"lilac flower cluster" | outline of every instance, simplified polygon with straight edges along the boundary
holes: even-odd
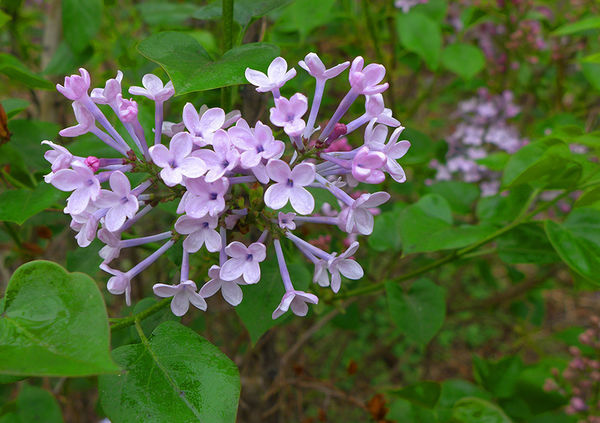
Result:
[[[508,121],[520,112],[520,108],[513,102],[512,92],[506,91],[499,95],[493,95],[483,88],[478,91],[478,96],[469,100],[459,103],[457,115],[458,123],[453,133],[447,138],[448,150],[446,157],[446,163],[443,164],[436,160],[431,161],[431,166],[437,171],[435,179],[440,180],[450,180],[456,175],[466,182],[478,182],[482,190],[482,195],[487,196],[496,194],[500,185],[500,173],[492,171],[477,163],[477,160],[485,158],[491,153],[503,151],[509,153],[513,153],[528,142],[521,137],[517,129]]]
[[[571,397],[564,411],[570,415],[578,415],[580,423],[600,423],[600,399],[598,395],[600,388],[600,360],[585,357],[578,348],[574,346],[569,348],[569,352],[572,358],[567,367],[561,372],[556,368],[552,370],[553,377],[546,380],[543,390],[550,391],[556,391],[565,396]],[[579,340],[582,344],[592,348],[596,358],[600,353],[600,318],[594,315],[591,319],[592,327],[588,329],[579,336]]]
[[[235,306],[243,300],[242,286],[259,283],[261,275],[260,263],[267,258],[267,241],[272,240],[285,291],[280,304],[271,316],[275,319],[290,309],[297,315],[306,316],[309,304],[317,304],[318,298],[313,294],[295,289],[286,265],[281,244],[283,240],[295,246],[315,267],[313,282],[338,292],[342,278],[361,279],[364,269],[352,258],[360,244],[354,240],[343,253],[328,252],[299,237],[293,230],[305,223],[336,225],[351,236],[371,234],[373,227],[373,209],[389,200],[390,195],[385,192],[350,194],[343,188],[361,183],[379,184],[389,175],[398,182],[406,181],[405,172],[397,162],[408,150],[410,142],[398,140],[403,128],[383,102],[385,68],[378,64],[364,65],[363,57],[327,69],[316,54],[310,53],[298,64],[317,81],[307,121],[308,98],[300,92],[284,98],[279,91],[296,73],[280,56],[271,63],[266,73],[246,68],[246,78],[261,92],[271,92],[275,102],[269,113],[271,123],[282,130],[290,140],[289,145],[279,140],[271,127],[259,121],[253,127],[235,111],[228,114],[220,108],[195,108],[190,102],[184,106],[181,123],[163,122],[163,105],[174,93],[173,83],[164,84],[155,74],[144,75],[141,87],[129,87],[129,93],[153,101],[155,106],[154,139],[150,146],[139,120],[137,102],[122,96],[122,72],[88,94],[91,78],[85,69],[65,79],[64,85],[57,85],[58,90],[72,102],[78,124],[59,133],[70,138],[90,132],[124,156],[118,159],[75,156],[62,146],[43,140],[51,148],[45,155],[53,170],[44,179],[60,190],[71,192],[64,211],[71,216],[78,244],[86,248],[96,237],[105,244],[100,253],[103,260],[100,268],[111,275],[106,288],[113,294],[125,294],[126,302],[130,304],[131,280],[152,264],[181,238],[183,253],[179,284],[156,283],[152,289],[158,297],[172,297],[171,310],[178,316],[185,314],[191,304],[201,310],[207,309],[206,299],[220,291],[225,301]],[[137,238],[123,234],[160,203],[178,199],[178,217],[168,231]],[[350,88],[323,129],[316,124],[326,82],[348,69]],[[208,281],[199,289],[190,276],[190,255],[204,249],[219,254],[219,262],[208,269]],[[161,246],[131,269],[122,271],[110,266],[123,249],[162,241]],[[327,190],[338,200],[339,210],[316,214],[312,190]],[[365,99],[365,113],[345,124],[341,122],[352,104],[361,96]],[[107,119],[98,105],[112,109],[130,138],[130,145]],[[359,148],[351,148],[344,137],[366,125],[365,137]],[[127,175],[136,173],[147,178],[133,188]],[[259,238],[241,242],[252,235],[249,226],[259,229]],[[388,127],[395,128],[388,140]]]

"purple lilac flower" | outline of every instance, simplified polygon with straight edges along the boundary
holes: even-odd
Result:
[[[125,294],[126,303],[131,303],[131,281],[182,238],[183,255],[179,280],[176,284],[158,283],[153,288],[156,295],[171,299],[171,310],[178,316],[185,314],[191,304],[201,310],[207,310],[205,299],[220,291],[225,301],[234,306],[242,302],[244,285],[260,283],[261,264],[266,258],[269,243],[274,246],[286,294],[271,317],[276,318],[291,309],[297,315],[307,315],[309,305],[318,303],[317,295],[294,289],[283,255],[281,240],[295,246],[315,267],[313,282],[338,292],[344,278],[359,280],[364,272],[353,256],[359,245],[358,234],[367,235],[373,231],[373,217],[390,197],[387,192],[363,193],[350,191],[359,182],[380,183],[387,174],[401,183],[407,178],[399,162],[410,146],[408,141],[397,141],[403,128],[385,105],[381,94],[388,86],[383,80],[386,68],[377,64],[365,64],[361,56],[353,60],[349,74],[350,88],[321,132],[316,124],[326,81],[341,74],[351,63],[345,62],[327,69],[317,54],[310,53],[299,63],[316,81],[307,124],[303,119],[309,108],[309,99],[302,93],[281,96],[280,90],[296,73],[283,58],[274,59],[266,74],[247,68],[246,73],[259,92],[272,92],[275,104],[270,117],[271,124],[283,128],[289,142],[275,139],[272,128],[260,122],[252,126],[236,111],[228,113],[217,107],[185,105],[181,114],[182,123],[164,122],[163,103],[174,94],[173,85],[153,75],[144,75],[141,87],[130,87],[130,93],[155,102],[154,143],[150,148],[139,120],[137,102],[122,97],[122,72],[104,83],[104,88],[90,88],[90,76],[83,68],[78,75],[67,77],[59,89],[73,104],[77,125],[62,131],[65,136],[76,136],[90,132],[124,156],[118,159],[74,156],[64,147],[44,140],[51,149],[44,155],[53,169],[44,179],[59,189],[72,192],[64,212],[71,215],[71,227],[80,246],[85,247],[97,238],[105,244],[99,253],[103,260],[101,268],[111,275],[106,288],[113,294]],[[306,224],[323,224],[336,226],[346,233],[347,250],[341,254],[316,247],[290,232]],[[178,200],[177,217],[167,231],[147,236],[125,236],[127,231],[161,202]],[[109,267],[125,248],[151,244],[163,240],[163,245],[129,270],[123,271]],[[208,269],[208,280],[199,291],[191,276],[190,256],[203,253],[203,246],[209,252],[219,252],[219,262]],[[315,201],[310,190],[329,190],[336,198],[340,209],[332,207],[313,215]],[[364,95],[365,113],[344,123],[351,104]],[[126,131],[118,131],[96,104],[107,104]],[[353,147],[348,141],[349,134],[358,134],[364,124],[368,127],[359,145]],[[130,172],[151,176],[132,189],[129,179]],[[278,212],[289,203],[295,212]],[[258,230],[262,231],[258,239],[246,240]],[[129,145],[135,145],[142,155],[138,156]],[[396,128],[388,139],[388,127]],[[227,243],[228,231],[235,239]]]

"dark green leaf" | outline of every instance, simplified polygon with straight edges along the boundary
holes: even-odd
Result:
[[[375,217],[375,222],[373,232],[369,237],[368,240],[369,247],[376,251],[384,252],[387,251],[400,251],[402,247],[399,224],[399,211],[389,211]]]
[[[249,332],[252,344],[256,344],[259,338],[270,328],[285,320],[284,315],[276,320],[272,319],[271,314],[278,306],[285,292],[282,283],[278,264],[274,254],[269,254],[266,259],[261,265],[261,279],[259,284],[243,286],[244,300],[234,309]],[[300,290],[306,289],[312,280],[312,276],[303,262],[288,260],[288,267],[294,286]]]
[[[13,80],[21,83],[30,88],[47,89],[54,89],[54,85],[40,76],[30,70],[15,57],[9,54],[4,53],[0,53],[0,72],[8,76]]]
[[[483,158],[475,160],[475,162],[490,169],[490,170],[499,171],[503,170],[507,163],[510,158],[510,154],[503,152],[496,152],[489,155]]]
[[[466,214],[470,213],[473,207],[473,203],[479,198],[480,191],[477,185],[459,181],[441,181],[429,186],[425,188],[427,192],[440,195],[445,198],[454,213]]]
[[[242,26],[246,26],[254,17],[261,17],[273,10],[291,3],[294,0],[236,0],[234,4],[234,20]],[[218,0],[207,5],[197,9],[194,13],[193,17],[197,19],[207,20],[220,19],[222,14],[222,1]]]
[[[456,43],[448,46],[441,52],[441,60],[444,67],[449,70],[458,75],[464,79],[471,79],[485,67],[485,58],[481,50],[474,45],[461,43]]]
[[[103,260],[99,255],[99,251],[104,245],[99,239],[95,239],[90,245],[84,248],[78,248],[68,251],[66,255],[66,267],[69,272],[80,272],[85,273],[92,277],[95,277],[99,271],[99,267]]]
[[[546,233],[555,250],[566,264],[577,273],[595,283],[600,283],[600,210],[594,208],[586,207],[573,210],[562,224],[547,220],[545,226]]]
[[[580,64],[582,73],[587,80],[593,88],[600,91],[600,63],[590,62],[582,62]]]
[[[105,306],[98,288],[88,276],[80,273],[68,273],[56,263],[45,261],[34,261],[25,264],[18,268],[11,278],[6,291],[4,312],[0,318],[0,331],[3,335],[0,339],[0,374],[40,376],[84,376],[118,371],[118,367],[111,360],[109,354],[109,329]]]
[[[64,41],[59,44],[50,61],[44,70],[44,74],[49,75],[57,75],[61,76],[75,72],[81,65],[89,60],[93,54],[93,50],[90,46],[77,53],[73,51],[67,42]]]
[[[14,409],[0,418],[0,422],[5,423],[32,423],[36,422],[51,423],[61,423],[64,421],[61,414],[60,407],[51,393],[41,388],[32,385],[24,384],[21,389],[14,405]]]
[[[88,46],[100,29],[102,21],[103,11],[103,0],[62,0],[62,20],[63,34],[66,41],[74,52],[82,52]]]
[[[28,107],[30,103],[26,100],[17,98],[9,98],[3,100],[0,102],[5,110],[6,114],[9,119],[13,117]]]
[[[406,294],[398,283],[386,282],[386,290],[389,310],[393,321],[410,340],[420,344],[426,344],[432,339],[442,326],[445,318],[446,309],[445,296],[445,290],[428,279],[418,279],[411,287]]]
[[[35,120],[31,119],[14,119],[10,121],[8,126],[13,135],[9,144],[13,145],[26,159],[26,167],[32,171],[42,171],[45,173],[50,173],[50,163],[44,159],[44,152],[50,148],[40,142],[44,140],[54,140],[58,134],[59,127],[56,123]]]
[[[490,402],[480,398],[471,397],[467,397],[458,401],[454,407],[452,417],[456,423],[512,423],[512,420],[496,405]]]
[[[572,159],[572,154],[567,145],[557,139],[547,139],[531,143],[523,147],[512,156],[507,163],[503,175],[502,182],[505,187],[509,187],[524,184],[529,184],[535,187],[556,188],[570,187],[580,178],[582,169],[581,165]]]
[[[549,241],[542,225],[535,223],[528,223],[520,225],[497,239],[497,248],[499,256],[504,262],[513,264],[524,263],[531,263],[544,264],[556,262],[560,260]]]
[[[418,12],[413,12],[406,14],[397,14],[397,30],[402,44],[407,50],[415,53],[421,57],[430,69],[437,69],[440,58],[442,42],[441,30],[439,24],[427,16]]]
[[[513,188],[507,194],[503,193],[481,198],[477,204],[476,209],[476,214],[480,221],[487,223],[495,224],[509,222],[515,219],[518,215],[531,194],[531,188],[526,185]]]
[[[143,21],[150,25],[161,25],[172,26],[183,25],[185,21],[194,17],[197,12],[203,8],[199,6],[189,3],[180,3],[160,1],[158,2],[152,1],[137,4],[136,7],[140,12]]]
[[[519,356],[507,356],[497,361],[491,361],[485,360],[477,356],[473,356],[473,367],[475,380],[488,391],[498,398],[509,398],[515,391],[519,375],[523,368],[523,363]]]
[[[31,217],[57,203],[60,199],[64,197],[63,193],[52,186],[42,182],[34,190],[25,189],[9,190],[0,194],[0,221],[14,222],[20,225]]]
[[[228,51],[220,58],[216,60],[212,60],[202,46],[191,36],[178,32],[164,32],[154,35],[142,41],[138,46],[140,53],[163,67],[173,82],[177,95],[197,91],[201,91],[246,83],[244,72],[247,67],[263,71],[267,68],[268,64],[279,54],[279,48],[275,45],[264,43],[257,43],[245,44]]]
[[[100,402],[109,419],[114,423],[145,422],[192,422],[231,423],[235,422],[240,390],[240,378],[235,364],[216,347],[190,329],[176,322],[164,322],[155,329],[147,344],[136,344],[119,347],[113,351],[114,359],[126,369],[122,374],[99,376]]]
[[[331,22],[332,17],[335,13],[334,5],[336,4],[336,0],[296,0],[280,14],[277,20],[275,29],[286,32],[298,32],[302,41],[317,28]]]
[[[600,17],[596,16],[591,16],[593,17],[588,17],[573,23],[569,23],[561,26],[553,31],[551,35],[557,36],[561,36],[573,34],[584,31],[600,28]]]
[[[411,142],[411,147],[407,155],[402,158],[402,165],[411,165],[427,163],[434,157],[434,142],[427,134],[420,132],[412,128],[406,128],[403,132],[403,137]]]
[[[410,385],[401,389],[392,391],[393,394],[409,401],[414,404],[427,408],[434,408],[436,405],[440,396],[441,388],[439,382],[429,381],[423,381]]]
[[[6,23],[12,19],[9,15],[0,10],[0,28],[2,28]]]
[[[442,382],[441,387],[441,394],[436,409],[438,417],[440,423],[450,422],[454,405],[459,400],[465,397],[477,397],[485,399],[490,399],[491,395],[481,388],[468,381],[460,379],[447,379]]]

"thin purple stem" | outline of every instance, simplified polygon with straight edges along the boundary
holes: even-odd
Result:
[[[279,266],[282,280],[284,286],[287,292],[294,290],[286,264],[283,254],[279,239],[274,239],[274,245]]]
[[[317,173],[316,176],[316,180],[320,183],[328,190],[337,198],[346,204],[346,205],[351,206],[354,204],[354,200],[344,191],[334,185],[330,182],[325,179],[324,177]]]
[[[170,230],[162,233],[149,236],[129,239],[120,241],[119,248],[127,248],[134,247],[147,244],[149,243],[161,241],[169,238],[173,236],[173,234]]]
[[[220,227],[219,232],[220,232],[221,242],[221,247],[219,255],[219,264],[221,268],[227,259],[227,255],[225,251],[225,250],[227,243],[226,228],[224,227]]]
[[[155,102],[155,131],[154,129],[155,135],[154,144],[156,145],[161,143],[162,130],[163,114],[163,102]]]
[[[189,272],[190,268],[189,261],[189,254],[184,248],[183,251],[181,269],[180,282],[183,282],[189,280]]]
[[[302,246],[308,251],[312,252],[314,254],[318,257],[328,260],[331,255],[300,238],[288,231],[285,234],[287,238],[289,238],[298,247]]]
[[[352,104],[360,94],[352,88],[350,90],[342,100],[338,106],[332,117],[326,126],[323,130],[319,137],[319,141],[324,141],[329,136],[332,131],[334,127],[348,110]]]
[[[309,139],[312,134],[314,130],[314,127],[320,106],[324,90],[326,80],[317,78],[316,81],[315,91],[312,104],[311,109],[305,130],[302,136],[306,139]]]
[[[175,243],[175,241],[171,239],[164,244],[152,254],[143,260],[127,272],[126,273],[129,279],[130,279],[136,276],[151,265]]]

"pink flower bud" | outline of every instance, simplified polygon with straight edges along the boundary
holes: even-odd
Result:
[[[93,156],[88,156],[84,161],[85,164],[94,172],[95,172],[99,169],[100,165],[100,161],[97,157]]]

